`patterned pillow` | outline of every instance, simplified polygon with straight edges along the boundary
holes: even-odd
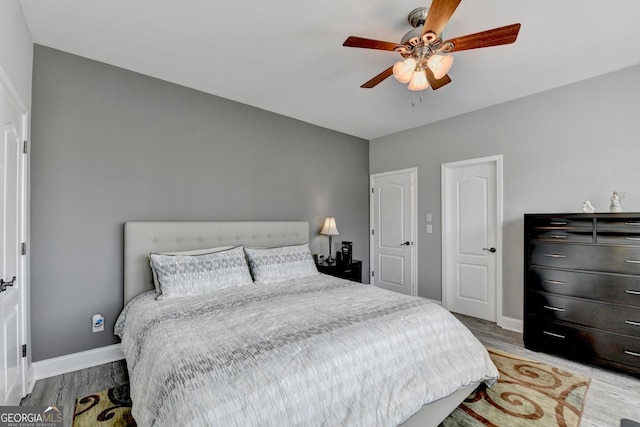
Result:
[[[319,274],[309,249],[308,243],[300,245],[271,248],[245,248],[253,278],[256,284],[265,284],[272,283]]]
[[[251,285],[252,281],[242,245],[234,248],[213,253],[198,255],[171,255],[151,253],[150,258],[152,267],[155,272],[162,294],[157,297],[158,300],[201,294],[234,286]]]
[[[233,246],[222,246],[218,247],[209,248],[201,249],[195,249],[191,250],[181,251],[166,252],[158,253],[160,255],[199,255],[212,253],[230,249],[235,247]],[[151,263],[151,258],[149,255],[149,260],[151,267],[154,286],[157,293],[161,293],[160,286],[158,281],[156,272]]]

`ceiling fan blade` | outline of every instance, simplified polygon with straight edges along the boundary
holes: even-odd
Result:
[[[362,85],[361,84],[361,88],[372,88],[374,87],[389,77],[393,74],[393,66],[391,66],[367,82]]]
[[[404,46],[403,45],[396,43],[382,41],[370,39],[363,38],[354,36],[349,36],[345,41],[342,46],[361,48],[394,51],[396,48]]]
[[[476,33],[447,40],[443,42],[443,44],[452,43],[454,48],[450,52],[453,52],[501,45],[510,44],[516,41],[521,25],[520,23],[510,25]]]
[[[433,1],[428,11],[426,19],[423,28],[422,35],[429,31],[433,31],[438,36],[439,36],[458,6],[461,0],[433,0]]]
[[[439,79],[435,79],[435,77],[432,70],[428,68],[425,68],[426,76],[429,83],[433,90],[436,90],[446,85],[447,84],[451,83],[451,79],[448,75],[444,75],[443,77]]]

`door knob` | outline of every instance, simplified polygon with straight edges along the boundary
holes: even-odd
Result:
[[[484,251],[488,251],[492,253],[495,253],[497,251],[495,247],[490,247],[492,248],[483,248]]]
[[[410,241],[407,241],[403,243],[400,245],[408,246],[410,245]]]

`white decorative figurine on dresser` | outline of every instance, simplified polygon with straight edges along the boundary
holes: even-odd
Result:
[[[588,199],[587,201],[583,202],[582,209],[583,212],[586,213],[593,213],[597,210],[596,209],[591,203]]]
[[[620,193],[620,194],[616,191],[614,191],[611,197],[610,212],[615,213],[623,212],[620,202],[624,197],[624,193]]]

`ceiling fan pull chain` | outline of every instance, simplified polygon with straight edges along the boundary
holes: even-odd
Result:
[[[417,92],[413,91],[412,92],[412,107],[415,107],[416,103],[415,93]],[[424,95],[420,94],[418,100],[419,98],[419,103],[423,103],[423,96]]]

